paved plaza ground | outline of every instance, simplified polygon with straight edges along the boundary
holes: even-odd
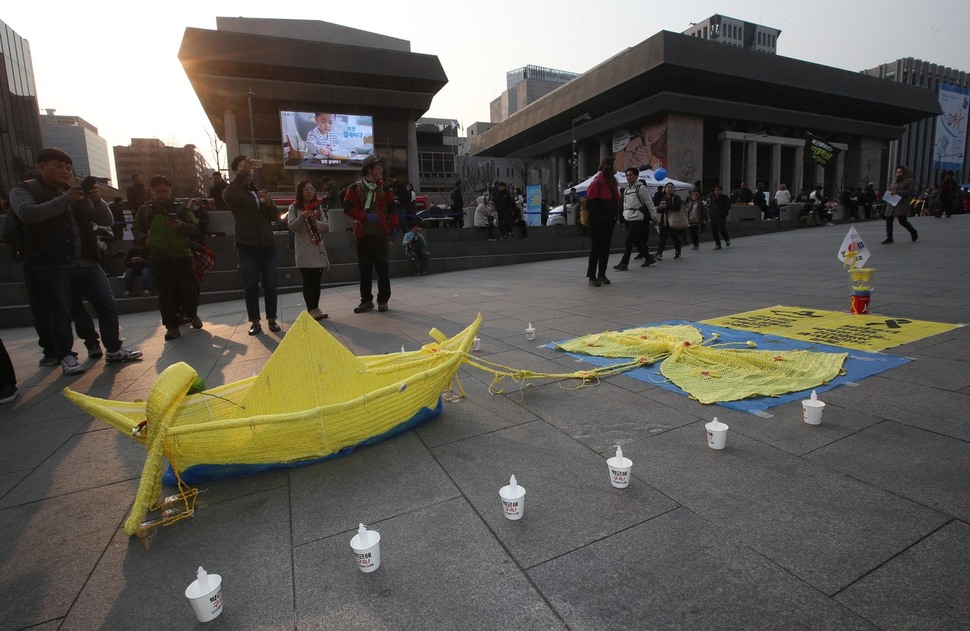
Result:
[[[160,530],[147,550],[120,529],[133,499],[145,456],[142,445],[75,409],[60,393],[65,386],[102,397],[144,399],[156,375],[174,362],[188,361],[211,387],[258,373],[283,334],[248,337],[243,301],[201,307],[206,328],[166,344],[157,312],[122,316],[125,343],[144,352],[142,362],[118,365],[87,361],[88,372],[76,378],[37,365],[40,354],[31,328],[0,330],[17,369],[23,396],[0,411],[0,630],[187,629],[199,626],[183,594],[199,565],[223,577],[224,610],[211,629],[970,629],[970,328],[965,327],[884,351],[916,360],[874,377],[824,393],[827,406],[821,426],[806,425],[798,402],[773,407],[766,418],[700,403],[623,374],[579,390],[541,381],[501,396],[488,394],[489,375],[467,367],[459,371],[467,398],[445,403],[443,415],[425,426],[336,461],[203,485],[197,516]],[[355,315],[356,286],[324,291],[322,306],[331,316],[322,325],[357,354],[392,352],[426,343],[431,326],[452,335],[483,313],[481,356],[504,365],[548,372],[572,371],[589,365],[541,345],[555,340],[671,319],[700,320],[779,304],[844,311],[850,305],[847,275],[835,257],[847,229],[841,225],[735,239],[729,249],[685,251],[683,258],[612,274],[610,287],[587,287],[584,259],[567,259],[394,280],[390,312]],[[921,239],[881,246],[883,222],[865,222],[856,226],[875,254],[868,265],[877,269],[872,311],[896,317],[959,323],[970,321],[970,215],[949,219],[915,218]],[[348,543],[360,521],[381,532],[382,565],[373,575],[358,572]],[[497,493],[512,473],[528,491],[525,515],[518,523],[504,519]],[[605,461],[619,443],[634,463],[632,484],[624,490],[610,488]],[[716,415],[731,427],[726,451],[708,449],[703,425]],[[285,328],[302,309],[300,293],[280,297]],[[535,342],[524,339],[529,321],[538,329]]]

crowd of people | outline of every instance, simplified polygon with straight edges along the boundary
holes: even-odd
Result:
[[[783,212],[792,209],[791,217],[797,217],[811,226],[834,225],[834,210],[842,205],[851,220],[884,218],[887,238],[881,244],[893,244],[893,226],[896,222],[909,232],[912,241],[918,241],[918,233],[907,219],[914,211],[917,194],[911,170],[902,165],[896,169],[885,195],[876,191],[873,182],[864,188],[847,189],[838,196],[825,196],[823,186],[803,186],[797,196],[793,196],[783,182],[773,196],[768,195],[766,184],[759,183],[753,192],[744,181],[732,199],[719,183],[705,200],[699,181],[682,198],[672,182],[659,187],[650,196],[636,166],[625,170],[626,186],[621,190],[617,183],[612,158],[606,157],[587,187],[585,199],[578,199],[573,188],[565,200],[567,204],[581,207],[579,215],[585,232],[590,238],[590,250],[586,274],[589,286],[598,287],[612,283],[605,274],[615,226],[618,222],[626,232],[623,254],[613,270],[627,271],[635,248],[642,267],[647,267],[662,259],[668,243],[673,243],[674,259],[680,258],[688,236],[693,250],[699,250],[701,230],[709,223],[716,251],[730,245],[727,222],[734,204],[748,204],[758,209],[763,221],[779,220]],[[944,174],[943,193],[938,194],[937,217],[948,216],[964,207],[970,213],[970,192],[959,190],[952,181],[946,186],[947,178],[953,180],[953,172]],[[658,234],[658,245],[652,253],[648,245],[651,226]],[[487,208],[479,212],[484,216],[488,215]],[[484,207],[479,197],[479,210]]]
[[[124,299],[136,294],[135,281],[140,278],[142,297],[156,294],[166,342],[181,337],[180,324],[200,329],[198,254],[205,249],[210,210],[229,210],[235,222],[235,244],[242,275],[249,336],[263,333],[263,314],[269,331],[280,332],[277,287],[278,256],[274,234],[281,224],[280,212],[269,192],[253,183],[257,162],[242,154],[233,159],[229,181],[216,172],[209,199],[176,200],[172,194],[172,184],[164,174],[152,177],[146,185],[142,174],[134,174],[125,199],[117,197],[108,205],[91,182],[75,183],[72,158],[60,149],[48,148],[39,152],[35,174],[12,189],[2,239],[13,245],[23,263],[24,279],[44,366],[60,366],[65,375],[84,372],[74,348],[75,335],[84,342],[89,358],[115,362],[134,361],[143,355],[121,344],[118,307],[105,274],[101,239],[124,239],[126,224],[130,223],[133,242],[125,255]],[[591,287],[611,284],[606,272],[616,223],[626,231],[623,252],[614,270],[627,272],[632,259],[647,267],[662,259],[669,243],[677,260],[689,238],[692,251],[700,248],[700,234],[709,223],[715,250],[731,246],[727,225],[733,203],[750,203],[766,221],[797,216],[810,225],[831,225],[833,208],[843,206],[851,219],[885,219],[887,244],[893,243],[893,225],[899,222],[915,242],[919,235],[906,218],[917,212],[944,217],[969,208],[967,192],[957,189],[952,171],[945,174],[939,188],[919,194],[909,169],[900,165],[884,196],[871,184],[828,197],[821,186],[803,186],[796,196],[782,183],[772,196],[762,182],[753,191],[743,182],[733,200],[719,184],[704,198],[699,181],[683,198],[671,182],[651,193],[634,166],[625,170],[626,187],[618,186],[612,159],[607,157],[588,186],[580,215],[590,246],[586,276]],[[360,277],[360,302],[353,312],[388,311],[391,292],[389,268],[390,247],[398,240],[415,276],[427,274],[430,257],[428,241],[415,214],[415,190],[385,171],[386,161],[372,154],[362,161],[358,178],[342,190],[327,176],[318,188],[312,179],[301,180],[281,226],[290,231],[306,310],[316,321],[329,317],[320,305],[322,276],[330,265],[324,235],[330,231],[330,210],[340,209],[351,220]],[[473,222],[490,240],[528,237],[524,195],[501,180],[478,197]],[[9,359],[0,341],[0,404],[16,396],[16,380],[7,369]],[[463,214],[464,185],[457,181],[450,198],[451,213]],[[97,329],[83,301],[92,305],[99,321]],[[650,232],[658,233],[656,249],[649,248]],[[549,219],[547,202],[543,200],[542,223]],[[574,188],[566,202],[578,203]]]

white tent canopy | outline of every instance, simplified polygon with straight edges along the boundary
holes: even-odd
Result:
[[[668,183],[672,183],[676,190],[689,190],[694,186],[690,183],[677,180],[668,177],[658,181],[654,176],[654,170],[647,169],[640,172],[638,180],[642,181],[653,191],[659,186],[664,186]],[[595,176],[595,175],[578,184],[574,187],[578,196],[584,196],[588,187]],[[625,188],[627,184],[625,173],[617,172],[615,175],[619,188]],[[571,189],[564,189],[563,195],[568,197]]]

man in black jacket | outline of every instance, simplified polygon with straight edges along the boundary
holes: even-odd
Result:
[[[453,225],[460,228],[464,226],[464,212],[463,187],[462,182],[458,180],[450,196],[450,208],[453,219]]]
[[[716,243],[714,250],[721,250],[721,237],[723,237],[727,246],[730,247],[730,240],[726,228],[726,223],[731,206],[731,202],[728,196],[723,194],[723,187],[719,184],[715,186],[714,194],[710,196],[708,203],[708,211],[711,224],[712,234]]]
[[[73,160],[61,149],[45,148],[37,156],[39,177],[17,185],[11,193],[12,208],[24,226],[25,255],[29,263],[39,274],[43,288],[51,300],[51,329],[56,356],[60,359],[63,373],[71,375],[83,372],[72,349],[74,340],[71,324],[72,305],[78,293],[90,302],[98,315],[100,332],[106,349],[105,357],[108,362],[130,361],[140,358],[143,353],[123,347],[119,336],[118,307],[105,275],[98,263],[99,253],[92,223],[110,227],[113,219],[96,186],[85,187],[69,184],[73,176]]]

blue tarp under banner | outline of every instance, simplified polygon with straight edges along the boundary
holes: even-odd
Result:
[[[746,331],[725,328],[682,320],[672,320],[663,322],[642,325],[643,328],[674,325],[690,325],[701,331],[706,341],[715,334],[719,334],[718,344],[754,342],[759,350],[791,351],[798,350],[849,354],[842,366],[846,374],[838,377],[826,384],[815,388],[816,392],[823,392],[847,383],[853,383],[911,361],[907,358],[838,347],[815,343],[809,343],[776,336],[768,336]],[[776,397],[761,397],[729,402],[722,402],[717,404],[728,408],[756,414],[764,412],[768,408],[810,397],[811,389]],[[623,374],[689,397],[685,391],[667,380],[660,372],[660,363],[629,371]],[[568,354],[597,366],[606,366],[627,361],[629,359],[600,357],[574,353]],[[554,350],[556,343],[545,345]]]

